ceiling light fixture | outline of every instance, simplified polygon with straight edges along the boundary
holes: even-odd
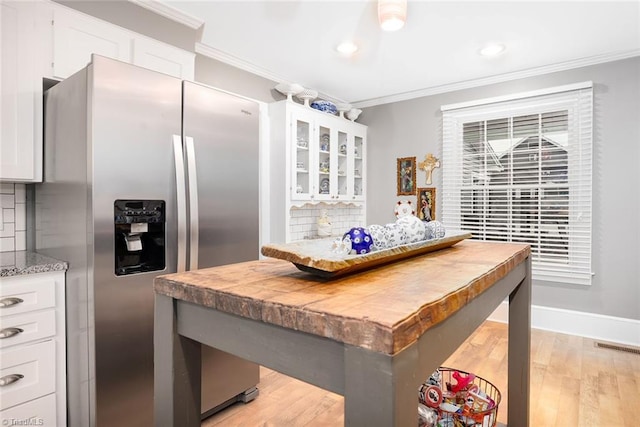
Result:
[[[397,31],[403,27],[406,19],[407,4],[407,0],[378,0],[378,17],[381,28],[385,31]]]
[[[493,43],[495,44],[489,44],[484,47],[479,51],[480,55],[488,57],[491,57],[496,56],[502,53],[503,53],[506,48],[503,44],[499,44]]]
[[[340,43],[336,48],[337,51],[341,54],[345,56],[350,56],[354,54],[358,49],[358,47],[355,43],[350,41],[345,41],[347,42]]]

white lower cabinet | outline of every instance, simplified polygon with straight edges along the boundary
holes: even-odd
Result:
[[[55,343],[53,339],[35,344],[30,344],[3,349],[0,364],[0,409],[5,409],[55,392]]]
[[[5,277],[0,282],[0,425],[25,425],[66,426],[66,421],[65,286],[65,271],[51,272]]]
[[[25,425],[34,426],[55,426],[58,424],[47,424],[47,420],[54,420],[56,417],[56,397],[54,393],[48,395],[2,411],[1,421],[4,425],[13,426]]]

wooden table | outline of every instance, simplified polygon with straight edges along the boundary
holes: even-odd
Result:
[[[200,426],[200,343],[206,344],[339,394],[345,396],[345,426],[391,426],[404,427],[417,425],[417,388],[492,312],[505,298],[509,298],[508,414],[510,427],[529,426],[530,308],[531,282],[530,250],[527,245],[464,241],[453,247],[333,280],[322,279],[299,271],[287,261],[268,259],[163,276],[155,278],[155,426]]]

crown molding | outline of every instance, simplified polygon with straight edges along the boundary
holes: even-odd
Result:
[[[640,49],[631,50],[599,55],[545,66],[537,67],[525,70],[483,78],[442,85],[404,93],[360,101],[352,103],[355,108],[364,108],[384,104],[403,101],[411,99],[477,87],[546,74],[614,61],[640,56]]]
[[[181,11],[167,4],[160,0],[127,0],[130,2],[167,18],[196,30],[203,26],[205,22],[198,18]]]
[[[224,63],[251,73],[275,82],[291,81],[256,65],[236,57],[230,54],[202,43],[198,42],[195,45],[195,53],[214,59]]]
[[[228,53],[199,42],[197,42],[195,46],[195,53],[214,59],[234,67],[248,72],[258,76],[278,83],[281,82],[292,82],[292,80],[283,76],[277,75],[268,70],[249,62],[236,57]],[[319,92],[318,97],[319,98],[336,103],[344,103],[344,101],[339,98],[323,93]]]

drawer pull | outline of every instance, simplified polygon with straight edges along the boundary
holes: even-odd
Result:
[[[25,377],[23,376],[25,375],[17,374],[11,374],[0,378],[0,387],[2,386],[6,386],[16,382]]]
[[[5,328],[1,330],[0,331],[0,339],[3,339],[12,337],[18,334],[23,332],[23,329],[18,328],[14,327],[9,327],[11,328]]]
[[[13,306],[21,303],[25,301],[20,298],[14,297],[7,297],[9,298],[4,298],[0,299],[0,308],[3,308]]]

